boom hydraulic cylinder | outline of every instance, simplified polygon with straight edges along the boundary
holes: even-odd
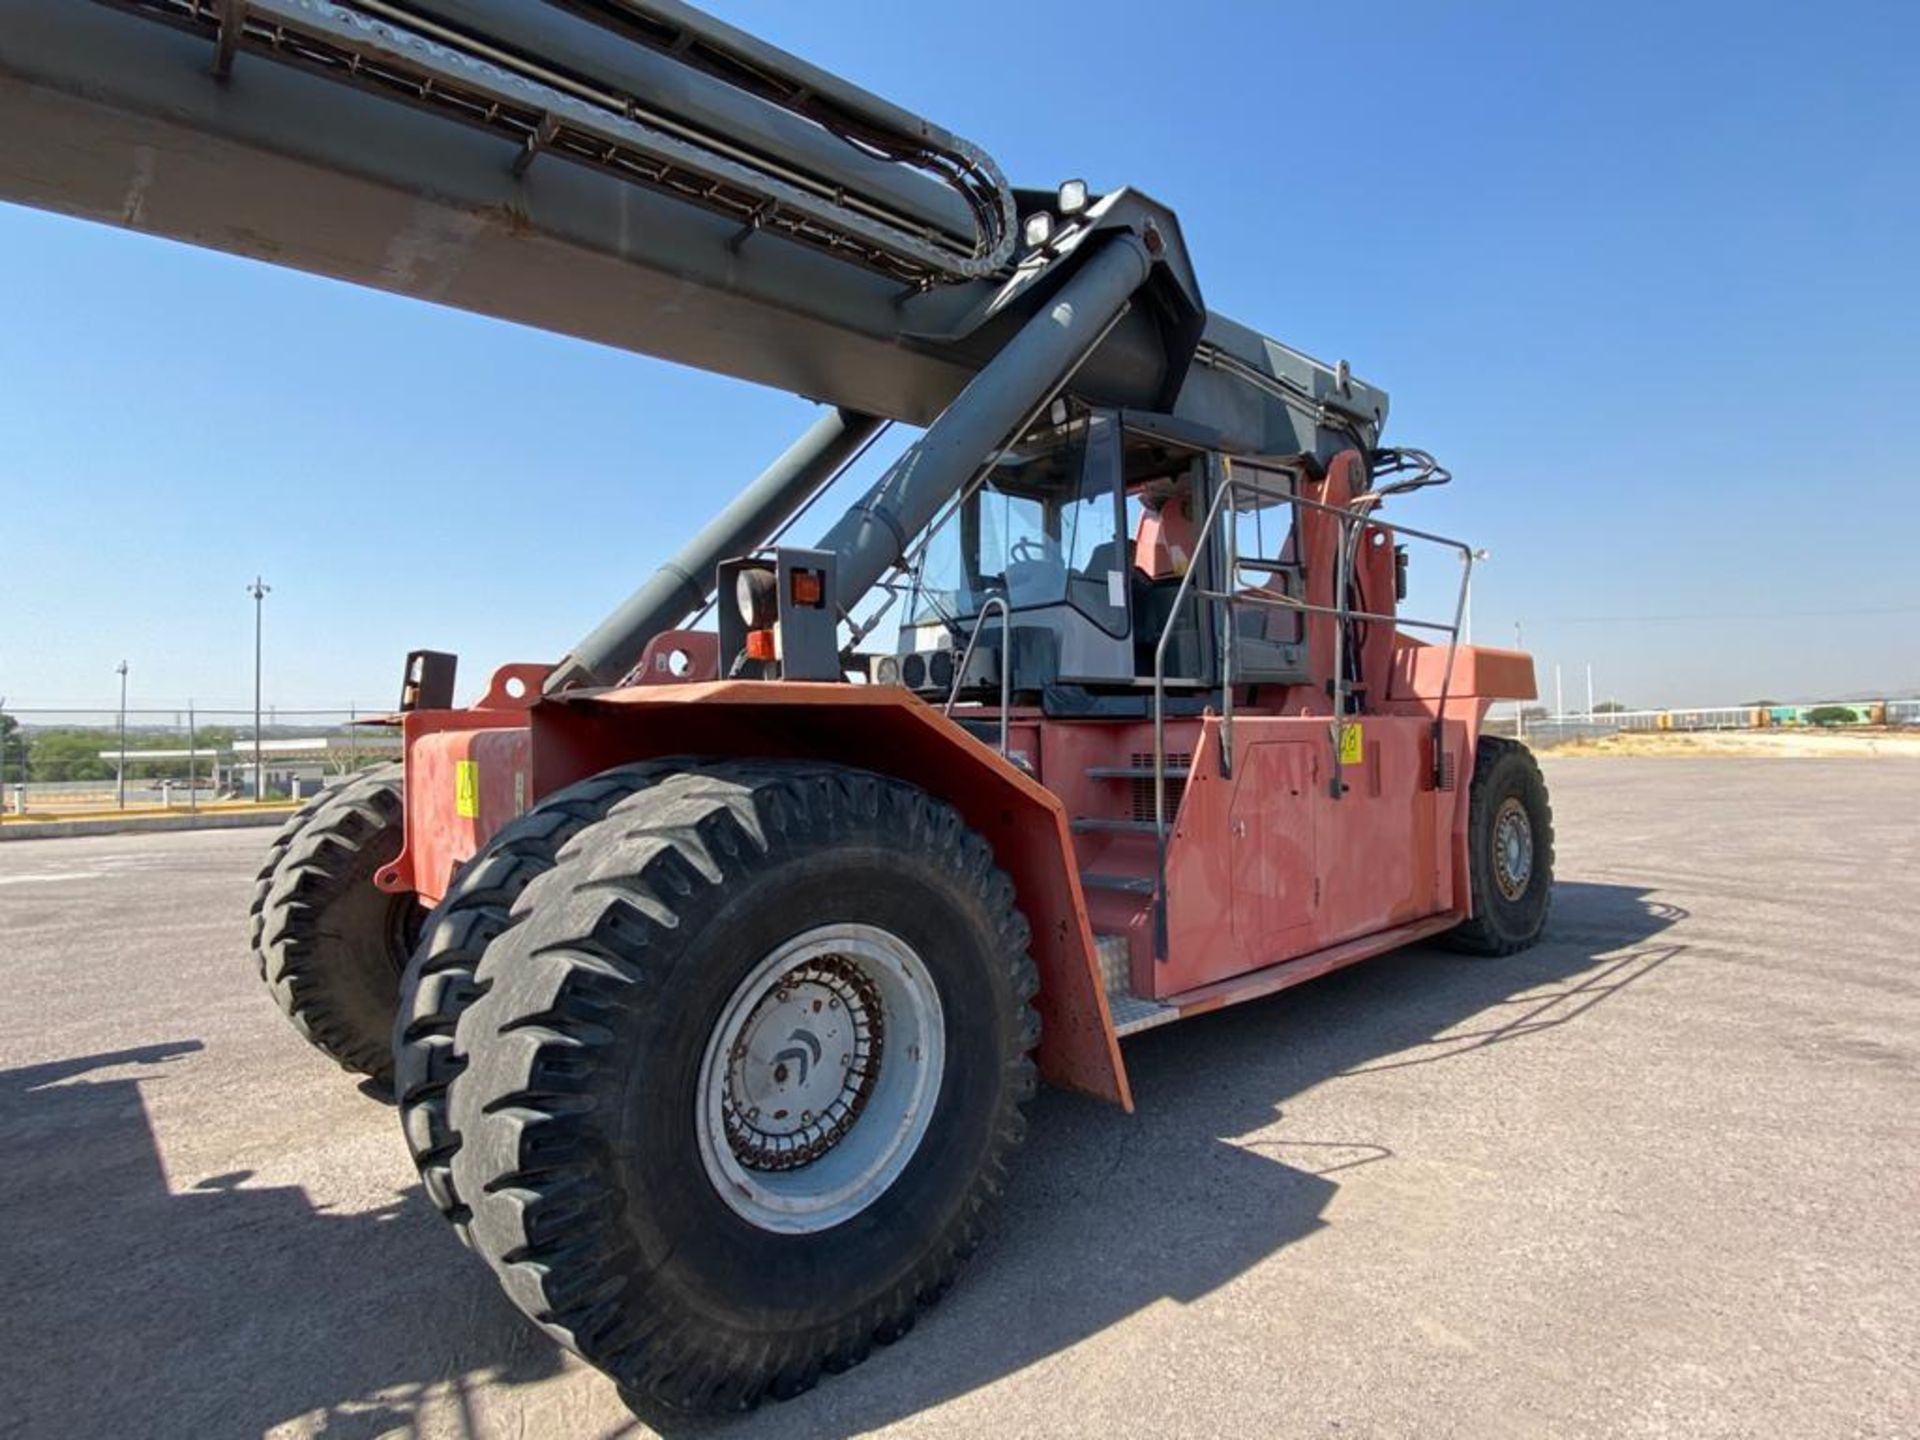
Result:
[[[823,537],[816,548],[836,554],[836,601],[841,615],[847,614],[906,552],[911,541],[935,518],[942,504],[962,489],[1001,446],[1061,388],[1117,321],[1148,277],[1154,263],[1145,240],[1129,231],[1107,240],[1062,287],[1055,297],[976,375],[927,431]]]
[[[717,564],[763,544],[814,493],[833,478],[884,425],[881,419],[846,409],[832,409],[820,418],[594,631],[574,647],[547,678],[547,694],[584,686],[615,684],[638,662],[648,642],[701,609],[712,596]]]

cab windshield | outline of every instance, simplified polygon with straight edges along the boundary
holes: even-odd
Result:
[[[1035,431],[1001,454],[985,480],[929,538],[916,577],[910,621],[916,628],[970,622],[990,595],[1001,595],[1015,611],[1068,603],[1115,636],[1126,633],[1126,568],[1118,480],[1117,438],[1111,418],[1097,413]]]

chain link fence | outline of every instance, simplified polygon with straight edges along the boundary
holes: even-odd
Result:
[[[9,707],[0,713],[0,822],[14,816],[54,816],[126,809],[193,810],[206,805],[301,799],[350,773],[401,758],[398,728],[366,723],[355,709],[276,711],[263,715],[256,748],[253,711],[131,708],[126,711]],[[1608,711],[1556,717],[1530,707],[1523,720],[1526,738],[1540,744],[1626,732],[1745,730],[1772,728],[1920,727],[1920,698],[1791,706],[1726,706]],[[1515,735],[1517,718],[1509,708],[1489,717],[1488,733]]]
[[[205,806],[305,798],[346,774],[401,758],[401,737],[397,727],[365,724],[357,710],[276,711],[262,716],[256,740],[253,711],[131,708],[124,711],[68,710],[10,707],[0,714],[0,817],[79,815],[92,812],[144,809],[190,811]]]
[[[1542,707],[1528,707],[1521,717],[1509,708],[1491,715],[1486,728],[1489,733],[1511,736],[1519,733],[1538,746],[1621,733],[1696,733],[1718,731],[1861,729],[1903,729],[1920,727],[1920,698],[1863,701],[1835,701],[1801,705],[1743,705],[1600,711],[1590,714],[1551,715]]]

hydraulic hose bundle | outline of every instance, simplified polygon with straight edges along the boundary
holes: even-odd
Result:
[[[500,134],[517,174],[544,156],[565,160],[721,213],[739,222],[738,245],[765,229],[922,287],[979,278],[1003,268],[1014,251],[1017,226],[1014,193],[992,160],[970,142],[672,0],[349,0],[104,0],[115,7],[206,36],[213,49],[213,73],[225,78],[241,56],[285,64]]]

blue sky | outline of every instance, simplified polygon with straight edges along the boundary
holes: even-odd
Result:
[[[975,3],[960,12],[817,0],[805,6],[727,4],[718,13],[981,142],[1020,183],[1134,184],[1178,208],[1211,305],[1314,354],[1346,359],[1393,395],[1389,438],[1435,450],[1458,478],[1401,514],[1490,547],[1473,606],[1478,639],[1509,644],[1518,618],[1550,692],[1558,661],[1572,701],[1592,663],[1601,693],[1637,703],[1703,703],[1920,686],[1917,467],[1905,426],[1920,405],[1920,89],[1893,59],[1918,53],[1920,10],[1897,5],[1132,5]],[[557,657],[808,420],[801,400],[524,329],[43,214],[0,206],[0,691],[15,704],[112,704],[124,656],[134,704],[242,704],[251,691],[251,576],[268,577],[267,697],[281,707],[390,703],[408,647],[458,650],[468,690],[498,661]],[[1451,563],[1435,561],[1415,597],[1434,601]]]

